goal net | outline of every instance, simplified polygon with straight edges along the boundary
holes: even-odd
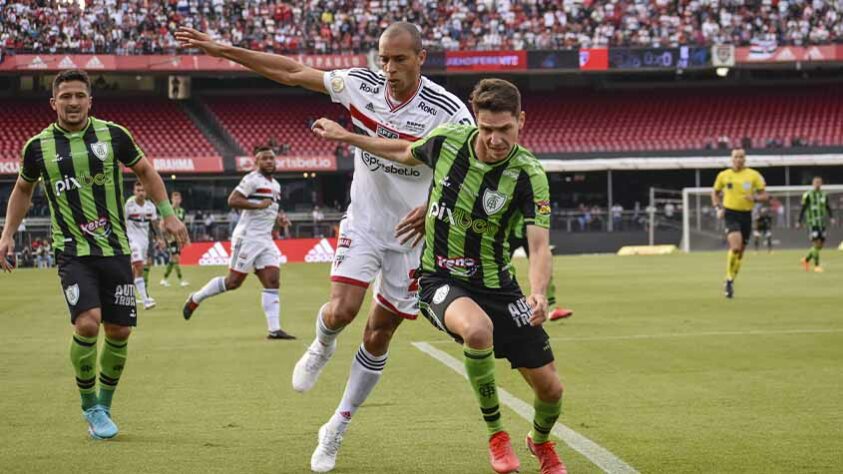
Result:
[[[717,250],[725,247],[725,222],[721,219],[717,219],[716,212],[711,205],[711,186],[702,188],[683,188],[682,193],[682,236],[681,247],[684,252],[707,250]],[[753,213],[753,224],[761,212],[769,213],[774,241],[782,247],[796,247],[806,245],[805,233],[795,229],[799,219],[802,195],[807,191],[812,190],[812,186],[768,186],[766,190],[771,199],[763,205],[757,203]],[[823,185],[822,190],[828,195],[834,217],[839,218],[843,217],[838,209],[843,209],[843,185]],[[834,242],[840,237],[836,236]],[[833,232],[838,234],[843,232]]]

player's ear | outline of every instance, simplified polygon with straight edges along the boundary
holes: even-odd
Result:
[[[519,114],[518,119],[519,124],[518,128],[520,132],[523,128],[526,122],[526,115],[525,111],[521,110]]]
[[[419,64],[422,65],[424,64],[427,56],[427,51],[424,49],[422,49],[418,54],[418,56]]]
[[[51,97],[49,101],[51,108],[55,111],[57,111],[56,102],[55,98],[53,97]]]

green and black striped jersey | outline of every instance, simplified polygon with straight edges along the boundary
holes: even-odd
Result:
[[[516,285],[510,262],[508,238],[515,221],[522,218],[526,224],[549,228],[550,212],[548,181],[544,170],[538,159],[523,147],[516,145],[505,160],[492,164],[483,163],[475,155],[473,144],[478,134],[476,126],[449,124],[434,129],[427,137],[412,144],[413,157],[433,168],[434,176],[429,196],[425,228],[425,243],[421,261],[422,273],[434,273],[463,281],[474,287],[485,289],[507,288]]]
[[[800,223],[805,219],[807,227],[820,227],[824,228],[826,225],[826,221],[831,215],[831,209],[828,197],[823,191],[813,189],[804,193],[802,199],[802,207],[800,213]]]
[[[174,213],[177,218],[182,222],[184,222],[186,217],[186,213],[185,209],[180,206],[178,207],[174,207]]]
[[[123,203],[123,177],[118,161],[126,166],[135,165],[144,155],[127,129],[117,124],[90,117],[84,130],[76,132],[67,131],[54,123],[30,139],[23,148],[20,178],[33,183],[41,177],[50,206],[53,248],[70,256],[107,256],[131,254],[126,231]]]

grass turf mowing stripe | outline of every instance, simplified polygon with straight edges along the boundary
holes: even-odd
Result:
[[[626,473],[631,474],[639,472],[609,451],[557,421],[550,432],[563,441],[570,447],[581,454],[606,473]],[[447,366],[467,379],[463,363],[446,353],[425,342],[412,342],[413,346]],[[511,409],[531,424],[534,415],[534,410],[532,406],[511,394],[503,388],[498,387],[498,393],[501,403]]]

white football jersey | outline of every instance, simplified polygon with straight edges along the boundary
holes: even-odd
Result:
[[[382,73],[360,68],[332,71],[324,75],[324,84],[334,102],[341,104],[349,110],[356,133],[393,139],[418,140],[440,125],[446,123],[474,124],[474,120],[463,101],[422,75],[418,89],[408,101],[399,103],[391,98]],[[354,150],[354,172],[351,190],[351,200],[346,217],[348,224],[394,249],[404,249],[394,237],[394,226],[413,208],[425,204],[432,179],[432,170],[425,166],[405,166],[372,155],[359,149]]]
[[[259,238],[271,239],[271,233],[274,226],[279,209],[280,193],[280,184],[273,178],[269,178],[257,171],[253,171],[243,177],[235,190],[244,196],[252,203],[257,203],[265,199],[270,199],[274,202],[268,208],[252,210],[248,209],[241,210],[239,220],[232,235],[232,239],[243,238]]]
[[[143,206],[137,203],[133,195],[126,202],[124,208],[127,226],[127,235],[130,241],[141,243],[148,243],[149,237],[150,223],[154,220],[158,219],[157,211],[155,205],[148,199],[145,200]]]

